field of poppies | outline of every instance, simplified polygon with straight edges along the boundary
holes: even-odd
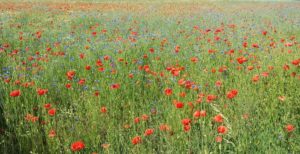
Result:
[[[198,3],[178,0],[176,3],[152,1],[135,3],[131,1],[119,3],[113,2],[98,3],[90,2],[71,3],[49,2],[0,2],[0,154],[29,153],[39,154],[46,153],[163,153],[187,153],[191,154],[202,153],[300,153],[300,2],[206,2]]]

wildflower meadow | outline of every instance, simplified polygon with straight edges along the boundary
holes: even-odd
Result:
[[[183,153],[193,154],[204,153],[272,153],[300,153],[300,2],[294,1],[279,2],[205,1],[179,0],[169,1],[127,0],[123,1],[93,0],[80,1],[16,0],[1,0],[0,6],[0,154],[33,154],[80,153],[84,154],[123,153],[145,154],[150,153],[168,154]]]

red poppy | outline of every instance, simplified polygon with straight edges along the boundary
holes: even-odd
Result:
[[[71,149],[73,151],[79,151],[85,148],[85,144],[81,141],[77,141],[73,143],[72,142]]]
[[[166,131],[170,130],[170,127],[169,126],[165,124],[161,124],[159,128],[161,131]]]
[[[200,113],[200,117],[206,117],[206,111],[205,110],[201,110]]]
[[[135,136],[137,137],[132,138],[131,142],[133,142],[131,143],[135,145],[141,143],[142,141],[141,137],[139,136]]]
[[[100,112],[102,113],[106,113],[107,112],[107,108],[105,107],[101,107]]]
[[[145,121],[146,121],[150,118],[149,117],[147,114],[143,114],[142,116],[142,120]]]
[[[259,48],[259,45],[257,44],[252,44],[252,47],[255,48]]]
[[[80,53],[79,57],[80,55],[80,59],[84,59],[85,55],[84,53]]]
[[[217,96],[211,94],[210,93],[207,97],[206,101],[209,103],[215,100],[216,100]]]
[[[227,93],[227,98],[232,99],[238,94],[238,91],[235,89],[231,90],[231,91]]]
[[[175,51],[177,54],[180,50],[180,46],[175,46]]]
[[[56,136],[56,132],[54,130],[50,130],[49,135],[47,135],[51,138],[55,137]]]
[[[180,93],[179,94],[180,97],[185,97],[186,95],[186,93],[184,92],[182,92]]]
[[[222,82],[220,81],[216,81],[215,85],[218,87],[220,87],[222,84]]]
[[[78,82],[79,85],[84,85],[86,81],[85,79],[80,79]]]
[[[194,112],[193,117],[195,118],[199,118],[201,114],[199,110],[198,110]]]
[[[106,69],[104,67],[100,67],[99,66],[98,71],[102,72]]]
[[[56,113],[56,109],[54,108],[49,110],[48,109],[48,113],[50,116],[54,116]]]
[[[293,65],[298,66],[300,63],[300,59],[296,59],[298,60],[293,60],[292,63]]]
[[[72,87],[71,83],[68,83],[64,86],[69,89],[70,88]]]
[[[48,91],[48,89],[38,89],[37,91],[38,95],[42,96],[43,95],[47,93]]]
[[[175,100],[174,102],[173,102],[176,108],[183,108],[184,106],[185,105],[181,102]]]
[[[94,96],[99,96],[100,94],[100,92],[99,91],[95,91],[94,94]]]
[[[198,58],[197,57],[193,57],[190,59],[193,63],[197,63],[198,62]]]
[[[134,120],[134,123],[139,123],[140,122],[140,118],[138,117],[137,116]]]
[[[219,126],[217,129],[218,133],[223,134],[227,133],[228,129],[226,126]]]
[[[215,116],[214,119],[215,122],[222,123],[223,122],[223,118],[221,114],[219,114]]]
[[[231,99],[235,97],[235,95],[230,92],[228,93],[227,94],[227,98]]]
[[[67,74],[66,74],[69,80],[72,80],[75,75],[75,71],[68,71]]]
[[[239,64],[243,64],[243,63],[248,61],[245,57],[241,56],[243,57],[239,57],[235,60],[237,60]]]
[[[44,105],[45,110],[46,109],[50,109],[51,108],[51,104],[49,103],[48,103]]]
[[[294,125],[290,124],[288,124],[285,126],[285,130],[288,132],[290,132],[294,131],[295,128]]]
[[[215,139],[215,141],[219,143],[222,142],[223,138],[222,140],[222,136],[217,136]]]
[[[188,118],[184,119],[180,122],[184,125],[189,125],[191,122],[192,121]]]
[[[286,71],[290,69],[289,65],[285,64],[283,67],[284,70]]]
[[[189,125],[184,125],[184,131],[187,132],[190,130],[191,126]]]
[[[120,88],[120,84],[116,84],[118,83],[114,84],[111,85],[111,89],[119,89]]]
[[[130,78],[133,78],[134,76],[135,75],[131,73],[127,76]]]
[[[167,88],[163,91],[166,93],[164,94],[168,96],[172,95],[172,89],[171,88]]]
[[[154,53],[155,49],[154,51],[154,48],[150,48],[149,51],[150,53]]]
[[[252,81],[255,82],[257,82],[259,79],[259,75],[256,75],[252,77]]]
[[[21,95],[21,91],[19,90],[15,90],[11,92],[10,95],[12,97],[17,97]]]
[[[146,129],[144,133],[144,136],[149,136],[153,134],[154,130],[155,129]]]
[[[243,42],[243,46],[245,49],[248,45],[248,43],[247,42]]]
[[[86,71],[87,70],[90,70],[92,68],[90,67],[92,66],[89,65],[85,66]]]
[[[104,59],[105,61],[110,60],[110,56],[106,55],[105,54]]]

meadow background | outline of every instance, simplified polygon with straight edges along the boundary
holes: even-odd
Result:
[[[300,32],[300,3],[295,1],[274,2],[191,1],[180,0],[172,1],[17,1],[1,1],[0,6],[0,153],[300,153],[300,127],[300,46],[299,42]]]

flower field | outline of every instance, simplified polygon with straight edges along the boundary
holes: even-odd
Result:
[[[16,1],[0,1],[0,154],[29,153],[39,154],[46,153],[87,153],[91,154],[110,153],[190,153],[300,153],[300,2],[197,2],[178,0],[172,2],[148,1],[104,2],[98,3],[90,1],[82,2],[36,1],[26,2]]]

